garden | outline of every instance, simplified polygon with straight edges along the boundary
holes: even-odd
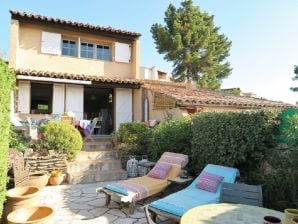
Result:
[[[240,170],[241,175],[238,181],[249,184],[262,185],[263,193],[264,207],[282,211],[286,208],[298,206],[298,196],[297,192],[298,180],[298,112],[294,109],[289,110],[266,110],[231,112],[214,112],[200,113],[190,117],[186,117],[161,123],[154,128],[150,128],[143,123],[135,122],[122,124],[118,132],[114,134],[114,141],[118,142],[118,146],[123,158],[128,158],[128,155],[137,155],[140,159],[142,155],[148,155],[150,160],[157,161],[163,153],[167,151],[189,155],[190,161],[187,169],[192,176],[197,176],[206,164],[215,164],[236,167]]]

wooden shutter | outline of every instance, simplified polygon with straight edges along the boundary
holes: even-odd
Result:
[[[84,87],[79,85],[67,85],[66,88],[66,112],[70,111],[74,112],[76,116],[76,120],[81,120],[83,119],[84,101]]]
[[[121,123],[126,122],[131,122],[132,120],[132,89],[125,89],[117,88],[116,91],[116,130],[118,130],[120,126]]]
[[[63,84],[54,84],[53,87],[53,114],[62,114],[66,111],[64,109],[65,103],[65,85]]]
[[[17,112],[26,113],[30,113],[30,82],[28,81],[19,81],[18,84],[18,108]]]
[[[43,53],[53,54],[57,55],[61,55],[61,34],[57,33],[42,32],[42,36],[41,51]]]
[[[129,44],[122,43],[116,42],[115,45],[115,61],[118,62],[122,62],[129,63],[131,59],[131,48]]]

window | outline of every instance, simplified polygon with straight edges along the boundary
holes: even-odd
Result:
[[[61,34],[58,33],[42,32],[41,51],[43,53],[56,55],[60,55],[61,53]]]
[[[102,60],[110,61],[111,59],[110,51],[110,47],[108,46],[97,45],[97,49],[96,56],[97,59]]]
[[[48,114],[52,113],[52,103],[53,89],[53,85],[51,84],[31,83],[31,113],[37,113]]]
[[[94,58],[94,45],[90,43],[81,43],[81,57],[88,58]]]
[[[77,46],[76,41],[70,40],[65,40],[65,38],[62,42],[62,55],[72,56],[76,57],[77,55]]]

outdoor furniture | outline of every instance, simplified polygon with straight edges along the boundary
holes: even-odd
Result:
[[[249,185],[241,183],[242,184],[223,183],[221,189],[221,193],[220,202],[233,203],[237,204],[237,203],[241,204],[252,205],[262,207],[263,205],[262,193],[262,189],[261,185]]]
[[[130,203],[130,213],[134,213],[135,204],[136,202],[147,198],[158,193],[162,192],[170,183],[168,180],[169,178],[173,178],[179,175],[181,168],[185,167],[188,162],[188,156],[183,154],[173,153],[169,152],[165,152],[161,157],[155,166],[152,170],[158,167],[160,163],[166,164],[171,168],[164,179],[155,178],[149,175],[150,173],[144,176],[140,177],[132,178],[124,181],[120,181],[116,183],[110,184],[95,190],[98,192],[104,193],[106,197],[106,206],[108,206],[110,202],[112,197],[118,198],[121,202]]]
[[[85,141],[89,139],[92,141],[94,141],[95,130],[99,130],[98,131],[99,134],[101,130],[101,126],[98,124],[99,120],[98,117],[96,117],[92,120],[91,125],[90,132],[84,140]]]
[[[34,124],[33,123],[30,117],[27,117],[28,127],[28,135],[31,139],[36,140],[38,139],[38,129],[36,125]]]
[[[238,169],[218,165],[208,164],[203,170],[200,176],[199,176],[186,188],[182,190],[175,193],[169,195],[163,198],[153,202],[146,206],[145,210],[146,216],[150,222],[155,222],[158,215],[161,216],[166,217],[177,222],[179,222],[183,214],[192,208],[197,206],[202,205],[213,203],[218,203],[220,200],[220,184],[215,193],[204,190],[196,187],[199,181],[202,174],[206,172],[224,177],[223,178],[222,182],[226,182],[231,183],[235,182],[236,178],[239,174]]]
[[[227,223],[236,224],[240,224],[251,223],[258,224],[258,223],[262,224],[264,216],[273,216],[277,217],[282,220],[284,219],[284,214],[280,212],[260,207],[240,204],[234,204],[221,203],[217,204],[212,204],[200,206],[194,208],[190,210],[183,215],[180,224],[204,224],[208,223],[217,224]]]

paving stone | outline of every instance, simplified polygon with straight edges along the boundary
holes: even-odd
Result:
[[[92,199],[88,197],[78,197],[74,200],[72,200],[73,202],[78,203],[83,203],[87,202],[92,201]]]
[[[126,214],[119,209],[112,209],[107,212],[109,214],[115,215],[119,217],[126,217]]]
[[[101,218],[101,217],[105,218],[110,222],[108,223],[113,223],[118,217],[114,215],[106,213],[106,214],[103,215],[97,218]]]
[[[87,205],[96,206],[97,207],[104,206],[105,202],[103,200],[97,199],[90,201],[90,197],[89,199],[88,197],[89,201],[86,202]]]
[[[96,188],[94,187],[95,188],[91,187],[87,187],[89,188],[83,188],[81,189],[84,194],[89,193],[96,193]]]
[[[141,211],[143,212],[141,212],[136,209],[135,208],[134,214],[130,214],[129,209],[130,208],[124,207],[126,208],[122,208],[121,211],[127,215],[128,217],[137,219],[145,217],[145,215],[144,210]]]
[[[90,210],[94,208],[94,207],[89,205],[77,203],[73,203],[69,205],[70,210],[71,209],[75,209],[79,210],[77,209],[86,210]]]
[[[133,224],[147,224],[147,219],[146,218],[142,218],[138,220]]]
[[[94,215],[94,217],[98,217],[102,215],[108,211],[109,209],[110,208],[103,207],[101,208],[96,208],[89,211],[90,213]]]
[[[112,223],[117,224],[132,224],[137,220],[130,218],[120,218],[116,220]]]
[[[94,215],[85,210],[81,210],[79,213],[74,216],[76,220],[78,217],[82,217],[79,219],[85,220],[89,220],[94,218]]]

